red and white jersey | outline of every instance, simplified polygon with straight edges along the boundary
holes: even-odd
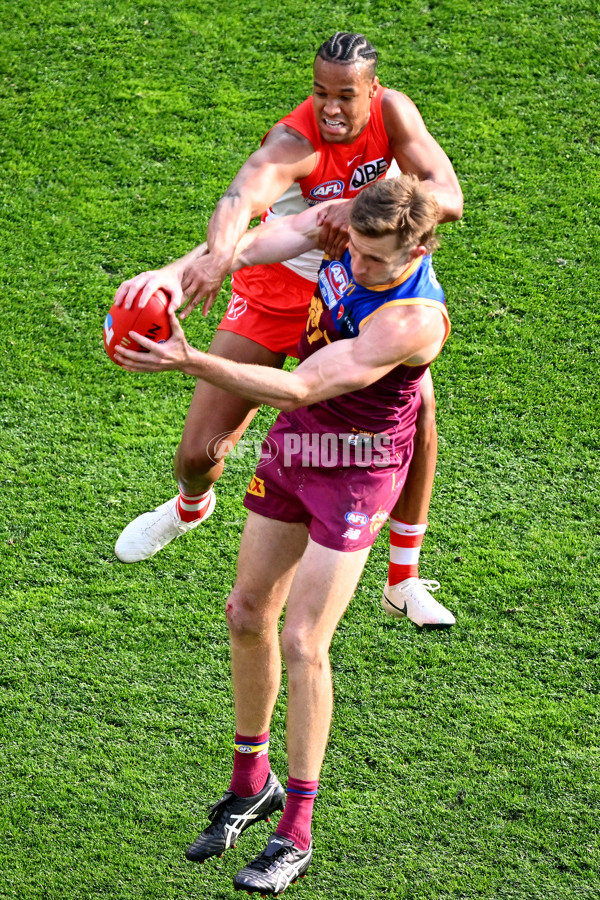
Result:
[[[395,174],[399,174],[384,126],[382,111],[382,101],[386,88],[379,87],[372,100],[368,124],[353,144],[329,143],[322,138],[315,118],[312,98],[308,98],[291,113],[277,123],[290,127],[307,138],[315,149],[316,159],[315,165],[310,175],[294,183],[263,215],[262,221],[267,221],[274,217],[296,214],[317,203],[331,200],[352,198],[368,184],[385,176],[393,162],[395,169]],[[323,256],[320,250],[314,250],[282,264],[315,283]]]

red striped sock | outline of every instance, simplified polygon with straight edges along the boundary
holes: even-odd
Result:
[[[177,501],[177,511],[182,521],[187,522],[195,521],[201,518],[208,507],[213,489],[212,485],[208,490],[198,495],[187,495],[180,489]]]
[[[301,850],[307,850],[311,841],[311,826],[314,803],[319,783],[318,781],[305,781],[289,777],[287,784],[287,797],[284,812],[276,828],[276,834],[292,840],[297,848]]]
[[[269,731],[254,737],[243,736],[236,731],[235,738],[234,767],[229,790],[241,797],[247,797],[256,794],[264,787],[270,771],[270,766],[268,754],[269,740]]]
[[[413,525],[407,524],[390,517],[390,559],[388,581],[391,586],[411,577],[418,577],[418,566],[421,547],[428,523]]]

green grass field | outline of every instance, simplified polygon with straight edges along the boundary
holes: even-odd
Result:
[[[289,897],[436,900],[591,900],[600,894],[599,429],[599,24],[597,3],[586,0],[387,2],[206,3],[187,0],[10,2],[0,0],[2,366],[1,441],[3,504],[0,537],[0,898],[37,900],[229,898],[233,873],[265,842],[268,825],[247,833],[236,852],[200,867],[185,861],[182,849],[204,826],[206,809],[228,784],[234,731],[223,604],[233,580],[251,459],[233,463],[220,483],[218,508],[207,526],[145,563],[125,568],[113,556],[114,540],[126,522],[174,494],[171,467],[194,382],[180,375],[133,376],[112,365],[102,349],[101,323],[121,280],[180,255],[202,239],[214,203],[269,125],[307,95],[315,48],[336,29],[364,31],[381,52],[380,80],[410,94],[454,164],[466,194],[463,222],[443,228],[436,270],[446,290],[454,332],[435,370],[441,459],[420,573],[443,583],[439,597],[458,617],[451,633],[427,633],[386,618],[378,605],[387,565],[387,534],[380,537],[332,649],[337,707],[314,820],[315,860],[307,880],[289,889]],[[206,346],[228,299],[224,289],[210,319],[193,315],[185,329],[192,344]],[[284,697],[272,724],[272,762],[280,778],[286,777]],[[253,428],[264,433],[275,414],[263,409]]]

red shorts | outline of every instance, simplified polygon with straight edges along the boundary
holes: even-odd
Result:
[[[293,413],[281,413],[264,442],[261,457],[244,499],[246,508],[262,516],[283,522],[305,524],[313,541],[328,548],[345,552],[357,551],[371,546],[397,500],[404,483],[412,454],[412,442],[386,455],[351,444],[346,436],[324,432],[322,428],[309,432],[295,418]]]
[[[311,300],[315,290],[315,283],[302,277],[281,264],[250,266],[235,273],[232,279],[232,296],[225,315],[217,328],[247,337],[274,352],[297,357],[297,345],[306,325]]]

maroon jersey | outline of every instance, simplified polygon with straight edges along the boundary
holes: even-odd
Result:
[[[406,305],[426,305],[440,309],[446,321],[446,335],[450,329],[443,292],[434,274],[430,257],[420,257],[392,284],[369,289],[356,284],[352,277],[350,256],[347,250],[340,261],[324,260],[319,277],[319,282],[311,303],[307,325],[299,343],[299,356],[302,361],[325,345],[334,341],[357,336],[362,325],[382,308]],[[362,433],[370,435],[386,435],[390,446],[397,449],[407,445],[413,438],[420,399],[419,385],[428,365],[411,366],[400,364],[370,386],[297,410],[294,414],[307,430],[315,426],[331,431]]]
[[[411,458],[420,396],[419,385],[428,365],[412,366],[400,365],[371,385],[279,416],[263,446],[263,454],[244,500],[245,507],[263,516],[280,521],[306,524],[312,541],[335,550],[350,552],[370,546],[394,505],[405,480]],[[396,282],[368,290],[353,281],[348,252],[338,261],[324,260],[319,276],[319,284],[311,305],[308,324],[300,343],[300,359],[305,359],[323,346],[337,340],[354,338],[369,318],[385,306],[426,305],[439,309],[446,320],[446,335],[450,328],[442,290],[433,272],[429,256],[415,260]]]

